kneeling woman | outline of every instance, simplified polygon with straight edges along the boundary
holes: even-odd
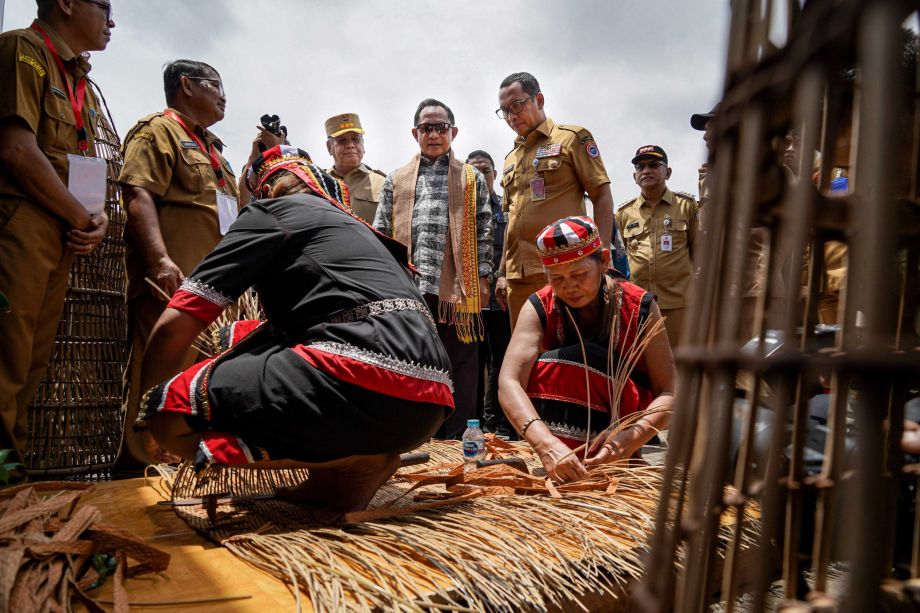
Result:
[[[288,496],[325,503],[344,511],[362,508],[398,467],[398,454],[428,441],[453,406],[449,361],[423,299],[411,279],[404,248],[355,217],[345,203],[343,185],[312,164],[302,151],[281,145],[263,153],[253,166],[254,189],[265,199],[247,205],[222,240],[182,284],[154,328],[142,363],[143,390],[165,380],[144,395],[140,419],[163,447],[195,463],[247,464],[255,461],[293,459],[310,467],[310,480]],[[195,338],[246,290],[255,287],[268,320],[239,339],[248,322],[236,324],[229,349],[176,375],[176,365]]]
[[[654,296],[633,284],[617,278],[609,271],[610,253],[603,246],[595,223],[588,217],[568,217],[546,227],[536,239],[549,284],[531,296],[521,310],[500,372],[499,395],[502,408],[519,433],[537,452],[548,474],[563,482],[585,477],[587,466],[631,458],[659,430],[667,426],[673,397],[675,375],[673,357]]]

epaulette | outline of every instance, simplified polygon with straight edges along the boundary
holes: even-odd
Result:
[[[372,168],[368,166],[368,170],[373,173],[377,174],[385,178],[388,175],[382,171],[381,170]]]
[[[139,119],[133,127],[129,129],[123,141],[122,145],[123,151],[124,148],[140,129],[149,124],[156,118],[164,115],[163,111],[159,112],[153,113]]]
[[[618,206],[615,210],[619,210],[626,207],[626,206],[630,205],[638,200],[638,196],[634,198],[624,202]]]
[[[557,128],[569,131],[577,134],[587,130],[583,127],[578,125],[570,124],[555,124]]]
[[[679,191],[672,192],[677,196],[687,199],[698,205],[698,201],[695,195],[691,194],[687,192]]]

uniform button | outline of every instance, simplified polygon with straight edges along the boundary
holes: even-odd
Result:
[[[636,249],[638,248],[638,244],[639,244],[637,239],[632,239],[631,243],[630,244],[630,248],[635,250]]]

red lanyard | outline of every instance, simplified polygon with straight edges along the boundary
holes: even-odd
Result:
[[[219,187],[223,188],[225,185],[225,181],[222,169],[213,143],[211,144],[210,149],[206,148],[203,142],[198,137],[174,111],[166,110],[164,114],[177,122],[181,125],[188,135],[209,158],[213,169],[216,175]]]
[[[82,111],[86,89],[86,81],[85,77],[81,77],[77,82],[76,95],[67,77],[67,72],[63,63],[55,46],[43,28],[37,23],[32,23],[31,28],[39,33],[43,38],[46,46],[52,55],[59,69],[62,78],[66,84],[69,97],[75,120],[78,139],[78,146],[81,152],[86,152],[88,149],[87,132],[83,122]]]

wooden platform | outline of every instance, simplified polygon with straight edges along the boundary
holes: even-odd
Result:
[[[95,490],[83,498],[81,504],[92,504],[101,510],[104,521],[131,531],[159,549],[171,554],[169,569],[163,573],[126,580],[126,586],[133,610],[135,603],[184,601],[250,595],[250,599],[201,604],[183,609],[198,612],[246,612],[295,611],[295,598],[283,583],[235,558],[229,551],[214,544],[192,530],[179,518],[171,507],[155,504],[162,499],[154,488],[146,485],[143,478],[98,483]],[[92,591],[92,596],[101,600],[112,600],[113,583],[110,578],[102,588]],[[308,601],[302,601],[305,611],[311,610]]]

